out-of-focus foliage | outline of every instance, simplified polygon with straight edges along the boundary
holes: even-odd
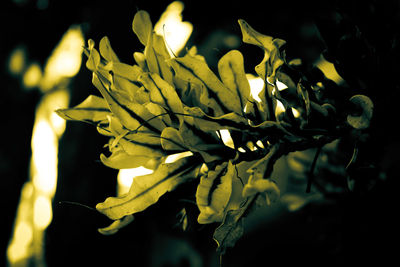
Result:
[[[307,70],[298,60],[289,60],[286,56],[286,41],[259,33],[243,20],[238,20],[244,43],[258,46],[264,53],[264,57],[254,70],[263,81],[263,87],[257,98],[253,96],[244,68],[245,55],[237,50],[228,51],[218,62],[218,74],[214,73],[208,65],[206,59],[191,48],[178,56],[170,55],[164,37],[154,32],[149,13],[138,10],[133,20],[132,29],[144,47],[144,52],[134,52],[135,65],[123,63],[113,50],[107,37],[101,39],[97,50],[93,40],[89,40],[85,52],[88,58],[86,65],[92,73],[92,81],[103,97],[92,95],[75,107],[56,111],[65,119],[90,123],[96,127],[99,133],[110,138],[107,146],[111,154],[99,156],[106,166],[117,169],[135,168],[141,166],[154,170],[152,174],[136,177],[128,193],[117,197],[110,197],[96,206],[97,210],[115,221],[111,226],[98,230],[105,234],[113,233],[130,222],[133,214],[144,210],[155,203],[165,194],[186,182],[197,187],[196,195],[187,197],[195,200],[198,210],[198,224],[218,224],[214,234],[220,254],[233,246],[243,233],[243,219],[258,207],[267,206],[279,199],[280,191],[276,182],[281,177],[272,177],[273,168],[278,159],[292,152],[317,149],[308,178],[307,192],[314,183],[325,193],[324,185],[315,182],[313,173],[319,154],[329,155],[325,145],[350,136],[361,136],[368,127],[373,115],[373,101],[363,94],[342,95],[333,93],[341,86],[329,79],[316,67]],[[188,155],[173,162],[165,161],[168,156],[190,151]],[[221,135],[228,130],[233,144],[227,145]],[[344,170],[344,166],[333,164],[333,172]],[[285,201],[292,202],[298,196],[286,196]],[[351,190],[352,186],[342,184],[340,189]],[[244,176],[239,170],[245,169]]]

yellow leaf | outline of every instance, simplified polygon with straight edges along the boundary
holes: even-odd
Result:
[[[104,99],[94,95],[90,95],[90,96],[86,98],[83,102],[76,106],[72,108],[60,109],[56,111],[58,115],[67,120],[83,121],[87,121],[95,123],[101,122],[107,120],[107,116],[111,114],[106,101]]]
[[[110,41],[109,40],[107,36],[105,36],[100,40],[99,47],[100,53],[102,57],[109,61],[119,62],[119,60],[117,56],[111,47]]]
[[[135,218],[131,215],[128,215],[119,220],[117,220],[112,223],[108,226],[103,228],[100,228],[98,229],[99,233],[103,234],[104,235],[111,235],[117,233],[119,230],[120,229],[126,226],[131,223],[134,219]]]
[[[135,177],[128,193],[119,197],[109,197],[102,203],[96,204],[96,209],[110,218],[110,219],[117,220],[127,215],[134,214],[143,210],[157,202],[160,197],[166,193],[175,189],[178,185],[196,177],[196,174],[199,168],[199,160],[192,157],[186,157],[172,163],[166,164],[161,164],[152,174]]]
[[[242,110],[240,104],[240,100],[237,92],[233,92],[221,82],[215,74],[209,68],[206,62],[195,57],[191,56],[188,54],[183,57],[175,59],[175,63],[176,62],[191,72],[193,76],[202,81],[210,92],[215,95],[214,99],[225,113],[235,112],[242,115]],[[223,114],[216,114],[217,116]]]
[[[140,10],[135,14],[132,25],[132,28],[134,32],[137,36],[140,41],[143,45],[147,45],[149,39],[153,29],[152,23],[150,17],[150,16],[147,11]]]
[[[231,91],[239,96],[240,106],[242,110],[242,115],[244,112],[244,108],[249,98],[250,94],[250,86],[245,74],[244,65],[244,61],[243,56],[240,52],[236,50],[232,50],[223,56],[220,60],[218,64],[218,69],[220,77],[223,82]]]

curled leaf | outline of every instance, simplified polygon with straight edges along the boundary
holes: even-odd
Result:
[[[199,161],[191,157],[186,157],[172,163],[166,164],[161,164],[152,174],[135,177],[128,193],[119,197],[109,197],[103,202],[96,205],[96,209],[110,218],[110,219],[117,220],[127,215],[133,214],[144,210],[151,205],[157,202],[160,197],[166,193],[176,188],[178,185],[196,177],[196,174],[199,167]]]
[[[132,215],[128,215],[122,218],[123,219],[116,220],[108,226],[103,228],[100,228],[98,229],[99,233],[103,234],[104,235],[111,235],[117,233],[119,230],[120,229],[126,226],[131,223],[134,219],[134,216]]]
[[[373,111],[374,106],[372,100],[368,97],[364,95],[354,95],[354,96],[350,98],[350,102],[352,102],[357,108],[361,109],[361,114],[353,115],[351,115],[351,114],[347,116],[347,121],[353,128],[358,129],[365,129],[369,127],[371,119],[372,119]]]
[[[87,50],[89,54],[88,57],[86,64],[86,66],[89,70],[94,71],[97,69],[100,63],[100,55],[99,53],[94,47],[95,44],[93,40],[90,39],[88,42],[88,46]]]
[[[228,248],[233,247],[243,234],[244,230],[244,220],[245,216],[253,211],[257,208],[264,205],[264,201],[261,201],[260,195],[253,195],[245,200],[239,208],[233,210],[229,210],[223,220],[221,224],[215,231],[213,235],[214,240],[218,243],[217,253],[224,254]]]
[[[243,40],[246,43],[256,45],[264,50],[264,57],[261,63],[257,65],[255,69],[257,73],[263,80],[273,84],[275,83],[275,75],[278,68],[284,64],[283,58],[279,50],[287,42],[283,40],[264,35],[260,33],[255,30],[244,20],[241,19],[238,21],[242,32]]]
[[[107,157],[103,154],[100,155],[100,159],[103,164],[108,167],[115,169],[127,169],[134,168],[142,166],[146,164],[154,158],[150,157],[144,156],[131,155],[126,152],[121,148],[120,149],[112,151],[114,152],[108,157]]]
[[[94,95],[90,95],[90,96],[86,98],[83,102],[76,106],[72,108],[60,109],[56,111],[58,115],[67,120],[82,121],[88,121],[96,123],[107,120],[107,116],[111,114],[106,101],[104,99]]]
[[[144,71],[148,71],[147,65],[145,59],[146,61],[144,54],[140,52],[134,52],[133,55],[135,61],[140,68]]]
[[[252,175],[251,175],[249,179],[249,181],[245,186],[243,190],[243,197],[247,197],[255,195],[258,193],[261,193],[265,195],[266,199],[268,205],[272,202],[276,201],[279,197],[280,193],[280,191],[275,182],[274,182],[269,179],[265,179]]]
[[[224,216],[225,209],[228,204],[232,190],[232,178],[234,170],[233,166],[230,162],[229,165],[225,162],[222,164],[217,166],[214,171],[209,171],[207,175],[202,177],[198,186],[196,194],[196,201],[197,205],[200,210],[200,213],[198,217],[198,222],[201,224],[205,224],[215,222],[221,222]]]

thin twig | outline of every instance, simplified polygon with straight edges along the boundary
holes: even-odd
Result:
[[[320,146],[318,146],[309,172],[307,185],[306,192],[306,193],[310,193],[311,189],[311,186],[313,182],[314,178],[314,172],[317,161],[320,153],[322,149],[322,147]]]

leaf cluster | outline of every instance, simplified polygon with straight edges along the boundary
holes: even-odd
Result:
[[[143,52],[134,52],[135,66],[121,62],[113,50],[107,37],[102,38],[97,51],[94,41],[90,39],[85,50],[87,57],[86,67],[92,71],[92,81],[103,97],[92,95],[75,107],[56,111],[60,116],[68,120],[87,122],[95,126],[99,133],[109,137],[108,145],[109,155],[101,154],[100,158],[103,164],[111,168],[122,169],[144,166],[153,170],[153,173],[135,178],[128,193],[117,197],[110,197],[96,206],[97,210],[115,221],[111,226],[98,230],[104,234],[113,234],[133,220],[133,215],[144,210],[158,201],[160,197],[184,183],[191,182],[197,186],[195,198],[198,209],[198,224],[219,223],[214,235],[220,253],[233,246],[243,233],[243,218],[257,207],[271,204],[279,198],[280,191],[271,174],[276,160],[290,152],[323,146],[354,131],[361,131],[367,128],[373,115],[373,103],[366,95],[354,95],[347,99],[329,92],[337,90],[338,85],[316,68],[306,72],[298,61],[288,61],[286,57],[286,41],[259,33],[243,20],[239,20],[244,43],[257,46],[265,52],[262,60],[254,69],[263,83],[263,88],[257,96],[253,95],[244,68],[244,56],[237,50],[228,51],[218,62],[218,75],[209,68],[205,59],[192,47],[179,57],[171,57],[163,37],[155,33],[148,12],[138,11],[133,20],[132,29],[144,47]],[[172,155],[180,155],[176,161],[170,162],[165,160]],[[246,176],[239,175],[238,168],[246,168]],[[223,136],[227,133],[232,142],[229,146]]]

